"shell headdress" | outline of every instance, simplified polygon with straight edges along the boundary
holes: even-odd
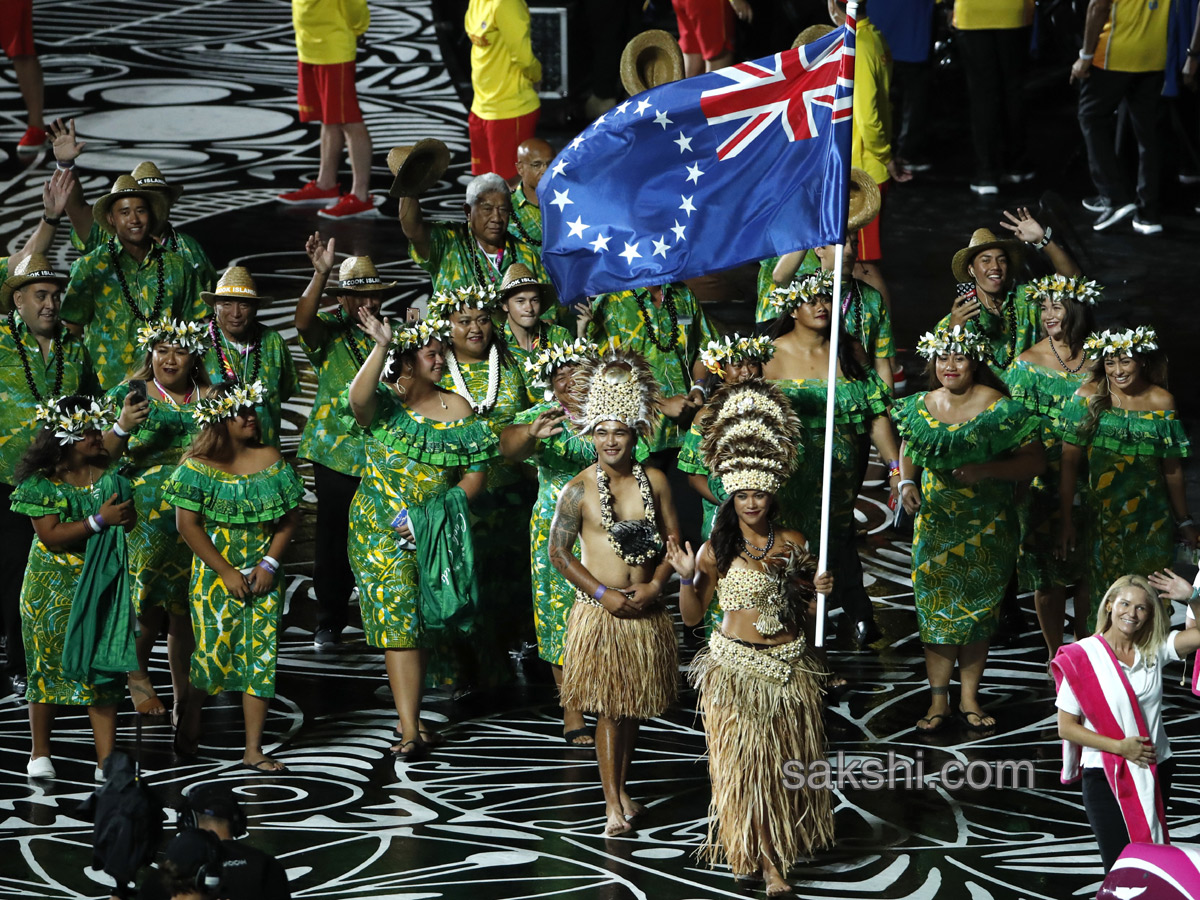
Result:
[[[639,354],[627,350],[615,349],[584,362],[575,374],[571,388],[574,405],[581,413],[581,434],[588,434],[600,423],[606,421],[619,421],[644,437],[654,427],[659,415],[657,405],[660,399],[659,386],[645,359]]]
[[[158,343],[166,342],[181,347],[193,355],[204,355],[208,346],[206,330],[203,324],[196,322],[187,322],[165,317],[140,327],[137,332],[138,343],[145,350],[149,351]]]
[[[700,352],[700,360],[711,373],[719,375],[725,363],[740,360],[748,360],[763,363],[771,359],[775,351],[774,344],[765,336],[755,336],[745,337],[734,333],[719,340],[710,341]]]
[[[953,353],[958,353],[984,362],[988,357],[988,349],[985,339],[979,334],[957,325],[950,329],[940,329],[935,332],[927,332],[920,337],[917,346],[917,352],[927,359],[933,359],[938,356]]]
[[[779,386],[759,379],[752,379],[744,383],[724,385],[716,391],[700,416],[698,426],[702,435],[700,454],[707,468],[718,477],[728,495],[743,490],[776,493],[791,473],[800,457],[800,422]]]
[[[1159,349],[1156,330],[1149,326],[1141,326],[1123,331],[1108,330],[1089,336],[1084,344],[1084,350],[1093,360],[1108,355],[1126,356],[1134,353],[1145,354]]]

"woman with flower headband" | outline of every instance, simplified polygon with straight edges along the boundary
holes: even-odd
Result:
[[[1155,329],[1145,326],[1123,331],[1107,331],[1089,336],[1084,348],[1092,360],[1087,379],[1062,410],[1057,426],[1064,442],[1061,467],[1060,502],[1061,527],[1058,551],[1063,558],[1073,552],[1082,537],[1090,597],[1097,600],[1106,586],[1125,573],[1156,573],[1172,564],[1176,539],[1195,548],[1199,534],[1187,508],[1181,458],[1189,455],[1188,435],[1175,413],[1175,399],[1167,389],[1166,359],[1159,350]],[[1075,499],[1077,475],[1087,457],[1086,531],[1080,536],[1070,516]],[[1088,623],[1089,632],[1094,629],[1097,603],[1092,603]]]
[[[363,623],[368,645],[385,650],[385,664],[398,719],[392,754],[409,762],[423,759],[438,737],[421,726],[419,709],[432,636],[423,626],[421,572],[412,522],[414,510],[457,491],[467,503],[485,490],[487,463],[496,453],[496,438],[485,422],[477,420],[468,400],[439,386],[444,360],[445,324],[433,319],[395,328],[366,311],[359,312],[364,330],[375,342],[344,398],[357,426],[365,430],[366,464],[362,481],[351,506],[352,533],[349,554],[359,588]]]
[[[45,423],[16,468],[12,511],[31,517],[35,534],[20,596],[22,630],[28,673],[27,697],[33,746],[26,773],[32,778],[56,778],[49,743],[54,705],[87,706],[97,753],[97,777],[115,742],[117,704],[124,695],[123,677],[104,683],[87,683],[67,676],[62,669],[68,621],[92,536],[110,527],[132,528],[135,518],[134,501],[120,499],[129,496],[128,480],[118,474],[104,446],[102,434],[111,419],[111,411],[91,399],[79,395],[49,401],[38,408],[38,420]]]
[[[1015,508],[1015,485],[1039,475],[1045,467],[1038,419],[1010,397],[989,366],[985,338],[959,327],[923,335],[917,349],[928,360],[927,371],[931,390],[906,397],[896,418],[902,443],[900,496],[906,510],[916,515],[911,565],[915,600],[931,695],[931,705],[915,726],[923,734],[940,730],[950,716],[949,685],[956,661],[962,686],[958,709],[969,730],[993,729],[997,722],[979,706],[978,689],[986,663],[990,639],[997,627],[999,606],[1014,572],[1019,544],[1019,523]]]
[[[777,316],[771,330],[775,356],[764,365],[764,376],[780,385],[801,421],[805,452],[795,471],[783,486],[779,497],[783,524],[816,540],[822,526],[820,521],[833,283],[833,273],[819,270],[773,292],[772,304]],[[862,345],[841,331],[838,359],[839,376],[835,388],[836,439],[831,487],[830,558],[838,584],[834,605],[841,604],[852,626],[855,645],[863,650],[880,637],[871,602],[864,588],[853,511],[865,466],[866,439],[868,435],[887,466],[890,486],[894,491],[900,478],[897,443],[888,414],[889,397],[884,383],[869,365]]]
[[[693,661],[690,678],[699,691],[708,748],[712,794],[708,838],[703,854],[712,865],[724,860],[738,879],[765,878],[768,897],[791,893],[785,879],[794,861],[832,843],[834,830],[829,791],[813,786],[791,786],[781,774],[780,760],[799,765],[801,772],[825,756],[819,677],[822,667],[807,649],[803,623],[814,614],[815,590],[831,593],[834,579],[828,571],[816,579],[816,559],[805,551],[806,535],[776,525],[779,511],[776,495],[796,462],[801,433],[799,421],[780,387],[756,380],[720,387],[702,413],[702,458],[721,483],[726,498],[719,507],[711,536],[695,556],[671,537],[666,557],[680,576],[680,611],[685,625],[698,625],[717,594],[720,618],[707,647]]]
[[[137,644],[139,670],[129,674],[129,690],[137,712],[161,717],[166,711],[151,682],[148,663],[155,643],[166,627],[168,659],[174,700],[172,717],[177,727],[186,704],[189,660],[194,647],[188,587],[193,554],[176,528],[174,507],[162,497],[162,485],[183,457],[197,428],[192,413],[211,387],[203,362],[206,345],[203,325],[162,318],[139,329],[138,338],[145,355],[141,367],[108,393],[120,410],[119,417],[105,436],[105,445],[112,458],[125,457],[129,464],[138,521],[128,540],[133,603],[140,628]]]
[[[298,504],[304,492],[299,478],[277,449],[261,442],[256,409],[266,400],[264,387],[258,384],[221,384],[193,411],[199,429],[182,461],[162,487],[163,499],[175,506],[178,530],[194,554],[190,581],[191,615],[196,645],[190,668],[191,691],[176,730],[176,752],[187,754],[197,751],[203,695],[228,691],[241,692],[245,737],[242,766],[252,772],[268,774],[285,770],[284,765],[263,753],[262,738],[268,705],[275,694],[275,672],[279,620],[282,613],[284,580],[280,565],[299,520]]]
[[[505,457],[516,462],[532,458],[537,467],[539,491],[530,522],[534,622],[540,657],[550,664],[556,685],[561,686],[564,642],[568,615],[575,599],[575,589],[552,565],[548,552],[550,526],[560,492],[572,478],[597,459],[595,444],[580,437],[576,424],[578,417],[569,389],[580,364],[595,357],[596,349],[584,339],[552,344],[527,356],[524,363],[528,382],[544,388],[545,401],[519,413],[501,435],[500,448]],[[591,748],[595,738],[579,710],[564,708],[564,739],[569,746]]]
[[[1081,277],[1054,275],[1030,281],[1026,295],[1031,302],[1040,304],[1042,326],[1047,336],[1019,357],[1001,376],[1015,399],[1041,420],[1047,471],[1031,483],[1028,499],[1020,508],[1022,534],[1017,567],[1020,591],[1034,591],[1035,608],[1051,660],[1063,642],[1067,585],[1075,585],[1076,637],[1084,637],[1088,603],[1081,553],[1072,553],[1068,559],[1060,559],[1056,552],[1059,527],[1059,475],[1062,445],[1051,423],[1086,378],[1084,342],[1093,329],[1092,308],[1101,293],[1100,285]],[[1071,515],[1077,516],[1082,508],[1074,507]]]

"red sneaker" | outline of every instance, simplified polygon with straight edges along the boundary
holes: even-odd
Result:
[[[315,181],[309,181],[301,189],[276,195],[279,201],[290,204],[305,204],[324,203],[330,200],[337,200],[339,196],[339,186],[337,185],[329,189],[320,189]]]
[[[318,216],[334,219],[352,218],[375,213],[375,205],[370,197],[366,200],[360,200],[353,194],[346,194],[341,197],[334,206],[318,211]]]
[[[48,136],[46,131],[42,129],[30,126],[17,144],[17,152],[30,154],[38,152],[45,145]]]

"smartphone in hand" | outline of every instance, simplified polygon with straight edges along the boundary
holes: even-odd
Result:
[[[129,396],[133,398],[133,402],[144,402],[147,398],[147,386],[145,380],[141,379],[134,379],[129,382],[130,389]]]

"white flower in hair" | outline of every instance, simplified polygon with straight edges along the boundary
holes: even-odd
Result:
[[[1150,326],[1141,326],[1123,331],[1108,330],[1089,336],[1084,345],[1084,349],[1093,360],[1107,355],[1125,356],[1134,353],[1148,353],[1158,349],[1157,332]]]
[[[824,270],[817,270],[794,279],[789,285],[775,288],[769,296],[768,303],[777,316],[786,315],[802,304],[814,302],[820,297],[832,297],[834,290],[834,276],[832,271]]]
[[[596,356],[598,351],[586,338],[578,338],[572,341],[553,343],[527,356],[522,364],[536,385],[545,388],[551,383],[557,369],[563,366],[580,364]]]
[[[67,398],[49,399],[35,408],[35,420],[42,423],[53,431],[60,444],[65,445],[81,441],[86,433],[91,430],[105,431],[116,418],[116,409],[107,398],[103,401],[91,400],[87,406],[82,406],[69,413],[62,411],[61,404]]]
[[[700,351],[700,360],[711,373],[720,374],[724,365],[730,362],[745,360],[763,363],[774,355],[774,345],[766,337],[744,337],[738,334],[733,334],[718,340],[709,341]]]
[[[987,356],[987,346],[983,336],[957,325],[950,329],[940,329],[936,332],[927,332],[921,336],[917,344],[917,353],[929,360],[938,356],[953,353],[959,353],[978,360],[985,360]]]
[[[150,350],[157,344],[164,342],[176,345],[195,355],[203,355],[207,349],[205,329],[201,323],[189,322],[167,318],[163,318],[157,321],[149,323],[140,327],[137,332],[138,342],[143,349]]]
[[[1066,299],[1093,306],[1100,297],[1103,289],[1098,283],[1081,276],[1064,276],[1058,273],[1036,279],[1029,283],[1026,295],[1028,299],[1038,301],[1049,300],[1053,302],[1061,302]]]
[[[454,313],[464,309],[493,310],[498,305],[499,299],[497,292],[489,286],[477,285],[455,287],[449,291],[435,293],[428,303],[429,318],[447,319]]]

